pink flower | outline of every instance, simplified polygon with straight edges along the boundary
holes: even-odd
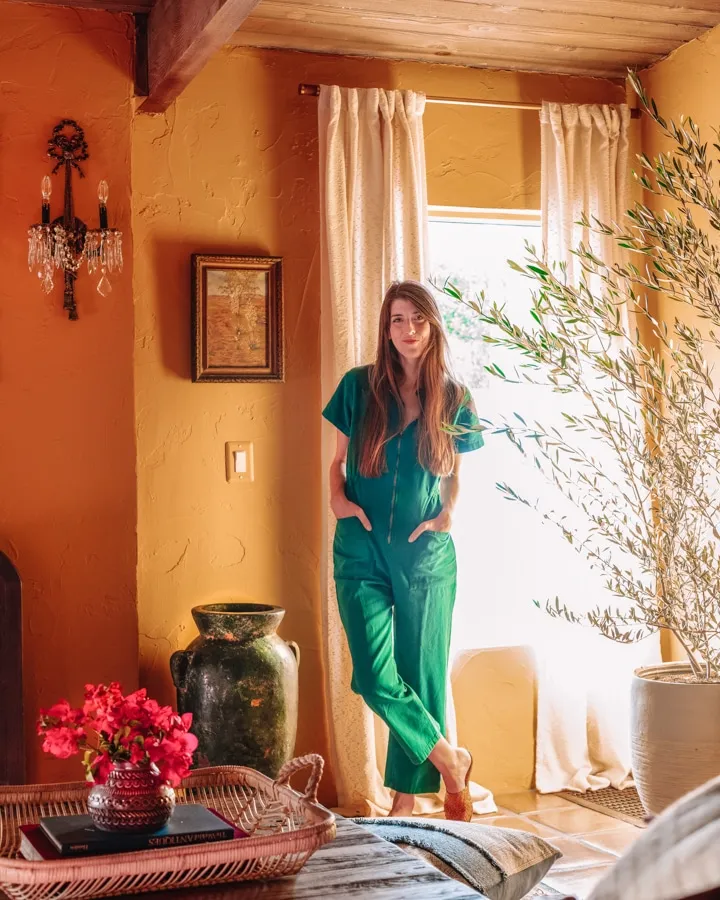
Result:
[[[104,784],[113,768],[113,763],[107,751],[98,755],[91,764],[91,768],[92,776],[96,784]]]
[[[84,717],[82,709],[72,708],[67,700],[63,699],[49,708],[40,710],[40,715],[38,725],[38,733],[42,733],[45,728],[60,725],[68,727],[73,726],[78,726],[83,724]]]
[[[87,717],[93,719],[93,724],[97,731],[112,735],[117,729],[119,724],[118,713],[124,700],[119,682],[113,682],[108,687],[101,684],[96,686],[89,684],[85,686],[85,700],[83,711]]]
[[[84,704],[81,709],[72,708],[66,699],[41,712],[38,724],[38,733],[43,736],[43,749],[61,758],[65,758],[86,748],[85,763],[88,777],[103,784],[115,762],[125,760],[134,763],[152,762],[156,764],[163,777],[176,786],[189,772],[198,741],[189,731],[193,720],[190,713],[179,715],[169,706],[161,706],[148,696],[144,688],[124,696],[119,682],[85,686]]]
[[[73,755],[79,751],[80,742],[84,736],[84,732],[82,728],[73,728],[62,726],[49,728],[45,731],[42,749],[47,752],[58,758],[65,759]]]
[[[144,747],[137,743],[133,743],[130,749],[130,762],[137,764],[145,760],[147,755]]]

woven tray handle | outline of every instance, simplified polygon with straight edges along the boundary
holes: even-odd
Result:
[[[281,785],[289,783],[289,780],[293,774],[308,767],[312,767],[312,771],[308,780],[303,797],[311,802],[316,803],[318,786],[321,779],[324,767],[324,759],[318,754],[308,754],[308,755],[290,760],[283,765],[274,783]]]

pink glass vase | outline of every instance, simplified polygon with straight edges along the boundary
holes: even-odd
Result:
[[[157,767],[151,763],[116,762],[105,783],[93,786],[89,793],[87,803],[88,811],[95,826],[105,831],[128,832],[151,832],[159,829],[167,822],[175,806],[175,794],[173,788],[160,777]]]

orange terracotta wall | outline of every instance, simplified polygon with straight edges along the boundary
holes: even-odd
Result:
[[[131,35],[127,16],[0,2],[0,547],[14,562],[23,579],[26,718],[30,780],[62,780],[83,777],[78,759],[61,762],[42,756],[33,725],[38,708],[64,696],[78,702],[85,681],[116,678],[133,688],[137,679],[135,440],[134,423],[130,213]],[[45,151],[53,126],[63,117],[76,118],[84,128],[90,148],[86,181],[76,181],[76,214],[97,227],[96,183],[103,176],[110,182],[110,222],[126,231],[126,269],[109,298],[99,297],[88,274],[81,274],[76,287],[80,321],[70,323],[63,312],[61,278],[51,296],[46,296],[27,268],[27,227],[40,218],[40,180],[50,170]],[[59,214],[62,197],[61,175],[54,178],[53,215]]]
[[[459,68],[272,51],[229,49],[218,54],[164,116],[136,116],[133,140],[133,200],[135,244],[136,380],[138,461],[138,585],[142,682],[169,701],[174,696],[167,665],[169,654],[195,637],[191,606],[231,597],[280,604],[288,610],[280,633],[299,642],[302,650],[300,724],[296,751],[328,753],[321,654],[321,614],[319,602],[320,498],[319,216],[316,100],[297,96],[298,82],[413,88],[434,94],[484,98],[594,102],[622,100],[622,87],[602,80],[475,71]],[[190,380],[190,253],[276,254],[284,258],[287,359],[285,384],[193,384]],[[426,113],[429,197],[433,205],[539,207],[539,130],[537,113],[432,107]],[[255,483],[225,483],[223,445],[228,441],[254,441]],[[326,798],[331,799],[331,783],[326,780]]]

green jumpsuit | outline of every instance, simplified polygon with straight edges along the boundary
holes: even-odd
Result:
[[[412,544],[407,539],[421,522],[436,517],[441,511],[440,479],[422,467],[417,454],[417,419],[386,444],[387,470],[378,478],[364,478],[358,472],[358,442],[369,391],[369,366],[352,369],[343,378],[322,415],[350,439],[346,468],[346,496],[365,511],[373,528],[368,532],[357,517],[338,519],[334,541],[334,573],[340,614],[347,636],[353,664],[352,688],[388,726],[390,731],[385,776],[386,787],[410,794],[436,792],[440,786],[440,775],[427,757],[444,732],[447,672],[456,581],[455,547],[449,533],[426,531]],[[466,432],[454,438],[457,452],[471,451],[484,445],[480,432]],[[453,424],[471,428],[479,422],[469,406],[469,393]],[[391,434],[397,429],[399,412],[393,399],[388,413]]]

